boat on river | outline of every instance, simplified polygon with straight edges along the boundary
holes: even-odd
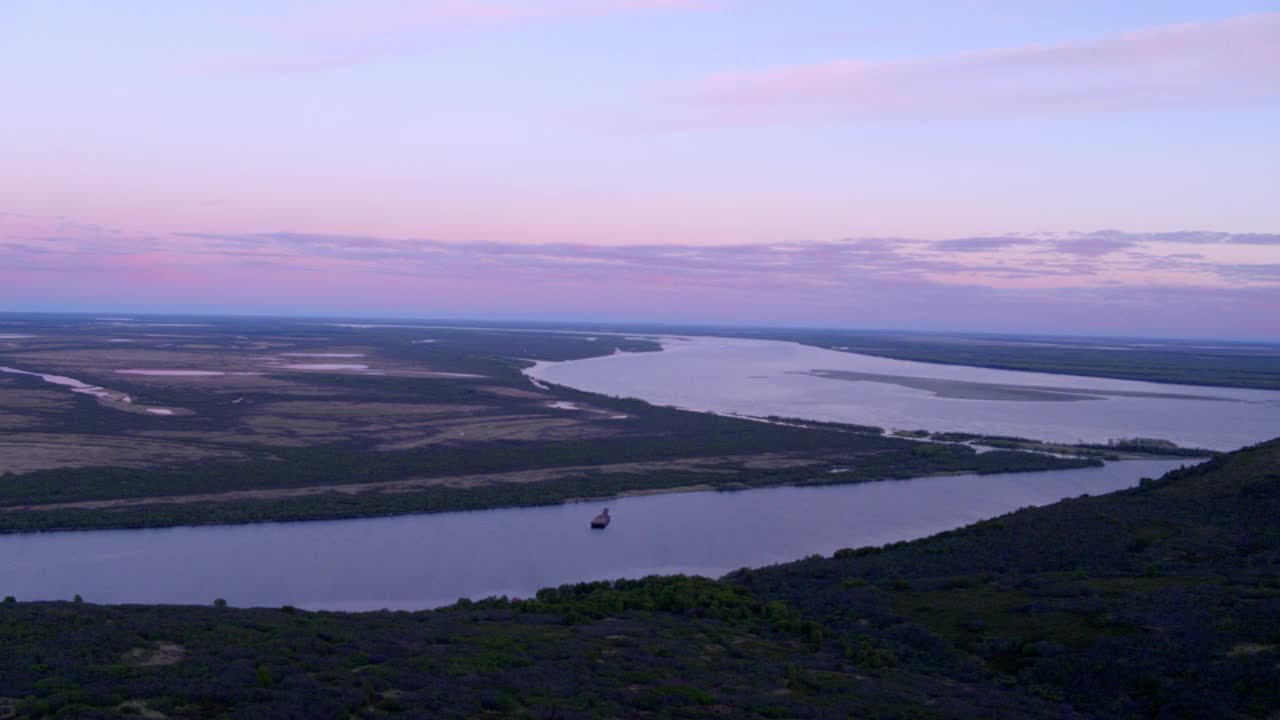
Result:
[[[608,509],[606,508],[591,521],[591,529],[603,529],[607,527],[611,520]]]

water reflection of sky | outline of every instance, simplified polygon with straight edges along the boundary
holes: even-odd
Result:
[[[1181,463],[1174,461],[1134,461],[1087,469],[1023,474],[964,475],[851,485],[655,495],[557,506],[351,520],[137,530],[52,533],[0,536],[0,593],[26,600],[68,599],[78,593],[90,601],[108,603],[210,603],[219,596],[236,605],[301,607],[353,610],[432,607],[466,597],[494,595],[527,596],[540,588],[578,581],[682,572],[718,576],[743,566],[762,566],[840,549],[922,537],[1024,507],[1088,493],[1098,494],[1134,485],[1143,476],[1157,476]],[[591,531],[589,521],[606,505],[614,519],[606,531]]]
[[[1271,438],[1280,426],[1280,391],[1187,386],[894,360],[777,341],[699,337],[678,343],[666,341],[663,352],[622,354],[558,363],[542,363],[527,372],[533,378],[590,391],[698,410],[759,416],[775,415],[880,426],[891,429],[947,431],[1024,437],[1060,442],[1100,442],[1127,437],[1161,438],[1189,447],[1229,450]],[[1034,399],[1036,393],[1090,396],[1088,401],[1062,402],[1062,398]]]

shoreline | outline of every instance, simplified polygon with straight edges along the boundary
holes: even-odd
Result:
[[[554,500],[520,502],[393,512],[356,512],[316,515],[308,517],[285,517],[235,521],[215,520],[174,523],[146,523],[111,525],[82,525],[30,530],[0,529],[0,537],[32,536],[56,533],[135,531],[224,526],[229,527],[274,524],[285,524],[421,516],[508,510],[606,502],[629,498],[709,492],[740,492],[788,487],[793,488],[847,486],[971,475],[978,476],[1003,475],[1032,475],[1045,472],[1065,472],[1094,469],[1118,462],[1161,461],[1183,461],[1189,465],[1199,464],[1208,458],[1141,457],[1124,459],[1074,467],[983,473],[963,470],[935,472],[905,477],[886,477],[870,479],[839,479],[844,473],[829,474],[830,480],[793,480],[757,485],[738,484],[719,486],[703,483],[634,489],[600,496],[581,495]],[[146,506],[139,502],[139,509]]]
[[[933,361],[841,349],[788,338],[768,338],[753,336],[691,335],[663,339],[662,350],[668,350],[675,339],[776,344],[840,355],[860,361],[887,361],[904,366],[900,371],[831,370],[771,368],[784,375],[804,375],[835,381],[844,373],[876,377],[865,382],[887,384],[925,393],[917,401],[936,403],[920,410],[923,416],[940,407],[938,421],[945,429],[921,431],[919,426],[898,426],[872,404],[869,413],[836,412],[831,420],[781,417],[788,424],[860,427],[883,425],[880,435],[912,438],[952,435],[968,435],[1043,446],[1071,447],[1118,454],[1129,450],[1144,452],[1136,447],[1108,447],[1111,442],[1122,446],[1134,439],[1151,440],[1166,444],[1167,455],[1228,452],[1261,440],[1237,431],[1232,437],[1203,438],[1176,424],[1151,430],[1133,420],[1113,426],[1080,424],[1079,419],[1039,428],[1051,438],[1010,437],[1007,430],[957,420],[946,404],[951,401],[998,402],[1013,406],[1043,404],[1045,400],[1028,398],[951,396],[946,389],[921,388],[916,385],[970,387],[1005,392],[1034,392],[1084,400],[1216,402],[1251,405],[1280,404],[1280,388],[1178,382],[1170,380],[1061,372],[1045,368]],[[536,387],[556,387],[576,392],[620,398],[689,411],[766,422],[788,414],[766,399],[745,410],[741,401],[735,405],[700,397],[673,396],[663,385],[637,386],[609,382],[598,368],[577,373],[548,373],[555,366],[602,360],[631,353],[616,352],[611,355],[564,361],[539,361],[520,368],[520,373]],[[1007,382],[932,374],[945,368],[1011,373]],[[1097,388],[1035,384],[1035,375],[1098,381]],[[1193,391],[1181,398],[1164,389],[1178,387]],[[1207,388],[1220,388],[1221,396],[1203,395]],[[704,371],[696,357],[691,372]],[[807,358],[808,363],[821,363],[821,358]],[[936,368],[932,371],[907,367]],[[1160,386],[1144,390],[1143,385]]]
[[[900,355],[894,355],[872,352],[864,350],[856,352],[835,347],[797,341],[790,341],[800,344],[841,353],[908,362],[914,362],[952,367],[968,367],[1017,372],[1040,373],[1060,376],[1150,383],[1154,384],[1208,388],[1218,388],[1280,392],[1280,385],[1266,385],[1231,383],[1215,383],[1185,379],[1165,379],[1155,376],[1098,375],[1043,368],[1027,367],[990,363],[981,363],[950,361],[935,359],[924,360]]]

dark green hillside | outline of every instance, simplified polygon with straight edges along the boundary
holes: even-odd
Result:
[[[729,580],[763,598],[787,603],[807,617],[821,617],[832,635],[884,644],[900,656],[944,668],[977,670],[986,681],[1069,702],[1081,710],[1102,717],[1270,717],[1280,706],[1280,441],[1272,441],[1143,483],[1141,488],[1100,497],[1083,497],[1017,513],[921,541],[884,548],[842,551],[833,559],[812,559],[768,569],[735,573]]]
[[[924,540],[735,573],[720,581],[674,577],[545,589],[534,598],[465,602],[436,612],[347,614],[210,607],[102,607],[81,603],[2,603],[0,612],[0,717],[451,717],[1168,718],[1271,718],[1280,710],[1280,443],[1272,441],[1149,481],[1131,491],[1030,509]]]
[[[488,717],[579,718],[614,717],[797,717],[844,718],[855,705],[879,717],[920,717],[910,709],[941,701],[950,717],[1060,717],[1061,706],[1000,688],[966,688],[943,677],[902,670],[863,670],[822,639],[820,630],[779,603],[765,603],[734,587],[715,581],[674,577],[611,584],[595,583],[540,592],[537,599],[483,601],[427,613],[308,613],[284,609],[237,610],[212,607],[102,607],[73,603],[0,605],[0,695],[18,717],[449,718]]]

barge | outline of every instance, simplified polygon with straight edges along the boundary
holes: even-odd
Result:
[[[608,509],[606,508],[591,521],[591,529],[603,529],[607,527],[611,520]]]

